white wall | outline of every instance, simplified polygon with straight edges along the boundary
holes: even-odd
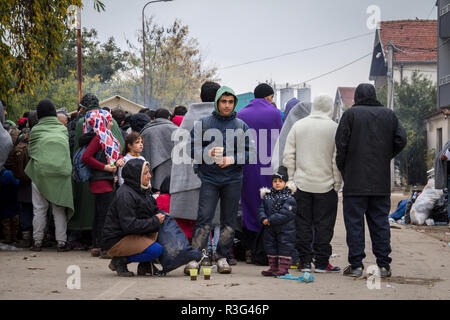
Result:
[[[448,140],[450,140],[450,117],[445,119],[443,114],[441,113],[430,118],[426,121],[427,129],[427,147],[428,151],[434,150],[437,153],[439,149],[443,147]],[[439,148],[438,144],[438,140],[437,133],[439,128],[442,128],[442,144]]]
[[[420,74],[429,79],[433,81],[435,85],[437,81],[437,64],[406,64],[401,66],[399,65],[394,65],[394,81],[400,83],[401,79],[403,79],[403,81],[411,79],[413,72],[417,70]]]

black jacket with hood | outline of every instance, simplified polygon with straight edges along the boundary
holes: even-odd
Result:
[[[108,250],[111,248],[125,236],[131,234],[140,234],[153,233],[158,231],[160,227],[160,223],[156,214],[161,212],[158,207],[156,201],[153,197],[150,189],[143,189],[141,186],[141,178],[144,167],[147,163],[140,159],[132,159],[127,162],[122,171],[122,176],[124,180],[124,184],[116,191],[113,201],[110,206],[107,215],[104,226],[103,235],[103,249]]]
[[[390,177],[390,161],[403,150],[406,144],[406,133],[393,111],[380,104],[376,99],[375,88],[370,84],[360,84],[355,91],[355,105],[345,111],[338,126],[335,139],[336,145],[336,164],[342,175],[344,183],[343,196],[383,196],[390,195],[391,186]]]

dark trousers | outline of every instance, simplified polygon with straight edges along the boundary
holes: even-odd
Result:
[[[332,253],[331,241],[333,237],[335,224],[337,213],[337,206],[338,198],[337,193],[333,190],[326,193],[311,193],[297,190],[295,197],[297,201],[296,230],[296,245],[301,263],[311,263],[314,255],[316,267],[327,267],[329,259]],[[311,244],[313,241],[313,231],[314,233],[314,242],[312,247]]]
[[[103,229],[106,217],[109,207],[113,200],[114,192],[109,192],[105,193],[100,193],[94,194],[95,198],[95,214],[93,227],[92,232],[92,239],[94,248],[102,248],[102,241]]]
[[[217,253],[220,258],[230,258],[230,251],[232,247],[234,239],[234,227],[237,214],[242,185],[241,182],[217,186],[203,181],[200,190],[198,216],[194,226],[192,242],[192,247],[200,250],[207,249],[208,241],[217,204],[220,198],[220,234],[217,246]]]
[[[390,227],[388,219],[390,208],[390,196],[365,196],[345,197],[344,195],[343,202],[344,219],[347,234],[346,238],[347,244],[349,250],[348,259],[353,268],[360,267],[364,268],[362,261],[366,257],[365,252],[364,216],[366,216],[369,231],[372,243],[372,249],[373,253],[376,257],[376,262],[379,267],[386,267],[388,270],[392,259],[388,256],[391,252],[390,237]]]
[[[31,203],[19,202],[19,211],[20,223],[20,227],[22,231],[27,231],[32,229],[33,215],[33,204]]]

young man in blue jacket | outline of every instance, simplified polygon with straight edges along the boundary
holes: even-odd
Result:
[[[236,117],[235,108],[238,100],[233,90],[223,85],[217,92],[215,99],[215,111],[209,116],[203,118],[195,124],[191,132],[191,156],[194,160],[194,167],[202,183],[200,190],[198,216],[194,228],[192,242],[192,247],[199,250],[206,249],[216,207],[220,198],[220,235],[217,247],[217,252],[219,259],[217,264],[219,273],[231,273],[231,268],[226,259],[231,257],[230,252],[233,244],[234,234],[234,227],[237,215],[243,176],[243,166],[249,163],[252,157],[256,155],[253,140],[249,134],[247,124]],[[195,267],[195,262],[190,262],[185,269],[185,274],[189,268]]]

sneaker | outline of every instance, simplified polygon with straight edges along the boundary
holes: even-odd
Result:
[[[70,251],[71,249],[67,242],[61,242],[63,243],[58,243],[57,248],[57,252],[63,252]]]
[[[191,261],[185,266],[184,270],[184,274],[188,276],[190,275],[190,271],[188,270],[193,269],[199,269],[199,265],[197,261],[193,260]]]
[[[237,260],[233,258],[227,258],[227,261],[230,266],[233,265],[237,265]]]
[[[361,267],[354,268],[350,265],[344,269],[343,274],[344,276],[357,277],[361,277],[363,274],[363,268]]]
[[[38,252],[42,251],[42,242],[36,241],[35,241],[29,250]]]
[[[100,257],[101,253],[101,249],[99,248],[92,248],[91,251],[91,256],[94,257]]]
[[[340,272],[340,267],[334,266],[333,266],[330,264],[329,263],[327,267],[316,267],[314,272],[319,273],[333,273]]]
[[[391,277],[391,270],[384,267],[379,268],[380,270],[380,277],[383,278]]]
[[[311,263],[302,263],[301,266],[301,272],[311,272]]]
[[[99,258],[102,259],[112,259],[112,257],[106,252],[108,251],[102,250],[101,251]]]
[[[227,274],[231,273],[232,269],[230,265],[228,263],[226,258],[222,258],[218,260],[217,265],[218,272],[222,274]]]

